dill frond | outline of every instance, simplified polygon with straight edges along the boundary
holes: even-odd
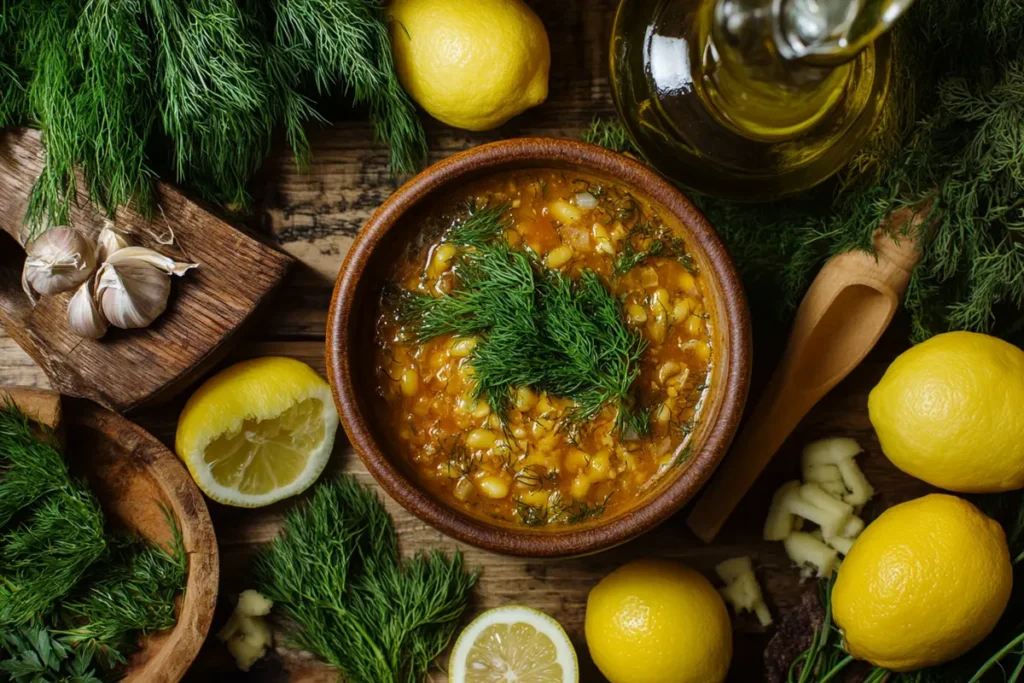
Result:
[[[432,661],[445,649],[455,632],[478,574],[465,571],[458,551],[450,559],[440,552],[418,555],[406,561],[399,560],[394,527],[386,510],[375,494],[349,476],[321,481],[308,502],[287,514],[284,531],[259,554],[253,566],[258,588],[296,627],[295,644],[320,656],[354,683],[392,683],[423,680]]]
[[[617,407],[616,428],[632,435],[648,433],[648,414],[636,406],[632,386],[639,374],[639,360],[647,345],[640,334],[625,326],[620,302],[610,294],[595,272],[583,271],[576,280],[540,265],[529,253],[511,248],[501,235],[508,226],[506,205],[472,210],[467,217],[455,220],[445,233],[445,241],[464,247],[456,263],[457,284],[450,294],[440,297],[408,293],[400,294],[398,312],[408,336],[420,342],[446,334],[481,337],[470,358],[476,379],[475,398],[486,398],[492,410],[503,419],[507,416],[514,388],[527,386],[571,399],[576,403],[571,417],[580,423],[593,419],[606,404]]]
[[[94,495],[79,481],[72,479],[51,435],[35,425],[10,402],[0,412],[0,560],[0,671],[9,675],[12,681],[60,681],[75,682],[107,680],[136,645],[136,634],[167,628],[175,624],[175,597],[186,588],[187,564],[181,533],[169,509],[162,509],[172,532],[168,550],[126,534],[106,535],[103,514]]]
[[[626,129],[618,119],[595,118],[591,123],[588,129],[582,133],[581,138],[586,142],[600,146],[617,152],[638,155]]]
[[[171,142],[173,167],[179,182],[185,182],[209,200],[232,207],[248,206],[247,181],[268,152],[273,125],[272,92],[263,67],[262,53],[251,32],[250,19],[233,0],[195,0],[185,3],[150,0],[150,16],[155,40],[157,93],[163,130]]]
[[[47,610],[61,597],[71,590],[107,548],[103,526],[104,519],[98,503],[92,493],[79,486],[68,486],[56,495],[47,496],[31,508],[24,520],[0,536],[0,625],[16,625],[26,623]]]
[[[153,58],[150,42],[144,28],[145,16],[145,0],[88,0],[81,9],[80,18],[72,40],[83,76],[73,103],[82,147],[77,156],[88,183],[92,201],[112,214],[116,207],[134,203],[145,215],[151,208],[153,171],[148,166],[146,150],[157,115],[157,106],[150,66]]]
[[[274,42],[298,73],[310,72],[320,92],[326,92],[339,85],[352,95],[354,102],[368,107],[377,138],[391,144],[391,169],[396,172],[412,172],[421,167],[427,159],[426,137],[412,102],[402,89],[395,74],[384,3],[379,0],[275,0]]]
[[[30,505],[45,495],[65,487],[70,479],[66,464],[55,444],[51,434],[37,435],[27,416],[7,405],[0,412],[0,531],[4,530],[16,513]]]
[[[181,531],[169,509],[163,508],[164,515],[172,534],[170,546],[166,549],[137,537],[126,535],[115,539],[113,551],[90,569],[77,589],[61,601],[61,612],[55,632],[77,647],[87,643],[101,649],[110,668],[125,661],[125,655],[133,646],[137,634],[146,634],[172,627],[176,623],[175,597],[185,589],[188,567]]]

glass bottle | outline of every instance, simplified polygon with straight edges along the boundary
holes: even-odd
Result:
[[[810,188],[837,172],[866,141],[885,106],[892,66],[892,47],[886,31],[914,0],[622,0],[616,15],[611,52],[613,93],[619,113],[635,144],[660,171],[682,184],[707,194],[739,200],[771,200]]]

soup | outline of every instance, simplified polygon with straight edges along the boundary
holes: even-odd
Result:
[[[646,203],[615,184],[571,172],[529,170],[496,175],[470,184],[424,214],[417,238],[408,244],[388,277],[375,335],[377,389],[393,449],[428,491],[468,513],[511,524],[553,528],[587,522],[628,508],[673,469],[687,465],[690,435],[699,419],[712,368],[711,320],[703,278],[680,230],[666,222]]]

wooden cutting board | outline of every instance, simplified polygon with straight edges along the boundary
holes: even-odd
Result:
[[[200,263],[200,268],[175,281],[167,311],[147,329],[126,331],[114,328],[100,341],[81,339],[66,329],[66,309],[73,292],[44,298],[34,307],[22,291],[20,280],[24,254],[16,240],[22,229],[29,193],[43,165],[43,149],[36,130],[0,131],[0,320],[7,332],[45,371],[53,387],[63,394],[91,399],[120,413],[163,402],[198,378],[222,357],[242,326],[256,314],[285,276],[294,259],[210,214],[167,183],[156,183],[157,208],[151,221],[132,210],[120,209],[115,217],[118,228],[130,234],[136,244],[153,248],[180,261]],[[71,210],[71,225],[95,237],[103,227],[103,218],[85,198],[84,183],[79,181],[80,201]],[[174,245],[160,243],[173,231]]]

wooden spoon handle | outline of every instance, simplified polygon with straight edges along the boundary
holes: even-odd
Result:
[[[876,255],[860,252],[850,252],[836,257],[826,264],[812,284],[798,310],[788,344],[779,367],[728,455],[692,510],[687,523],[698,537],[710,542],[798,423],[821,398],[852,371],[877,343],[898,309],[900,296],[906,289],[913,266],[919,257],[916,241],[911,239],[894,242],[883,229],[875,234]]]

